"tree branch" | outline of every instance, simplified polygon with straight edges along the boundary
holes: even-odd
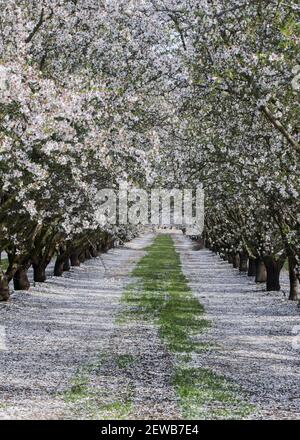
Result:
[[[300,145],[284,127],[280,121],[274,117],[274,116],[270,110],[266,105],[261,105],[260,109],[267,118],[277,130],[281,132],[281,133],[286,139],[293,148],[299,153],[300,153]]]
[[[33,38],[37,32],[38,32],[44,21],[44,8],[42,8],[39,20],[38,21],[29,35],[25,40],[25,43],[30,43]]]

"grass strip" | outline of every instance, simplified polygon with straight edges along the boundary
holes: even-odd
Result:
[[[180,257],[176,250],[171,236],[163,234],[157,236],[152,245],[147,248],[147,253],[139,262],[131,274],[136,280],[129,285],[123,295],[123,301],[127,306],[121,319],[137,319],[150,320],[158,326],[159,335],[166,345],[169,351],[176,356],[176,365],[172,378],[172,384],[175,389],[179,399],[183,416],[188,419],[239,419],[247,417],[253,410],[253,406],[246,403],[246,399],[238,388],[224,378],[207,369],[190,367],[191,355],[208,349],[207,344],[200,343],[195,337],[211,324],[204,317],[204,308],[193,295],[181,267]]]

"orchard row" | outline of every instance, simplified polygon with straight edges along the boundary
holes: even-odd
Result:
[[[55,255],[65,259],[75,253],[91,252],[91,243],[96,243],[96,251],[106,244],[106,236],[113,240],[133,235],[131,229],[100,225],[95,215],[98,191],[102,188],[117,188],[124,186],[187,188],[203,184],[206,197],[206,220],[205,237],[209,246],[229,261],[240,259],[242,268],[249,261],[251,267],[267,268],[267,289],[279,290],[279,272],[288,259],[291,284],[290,299],[297,299],[300,261],[300,145],[299,118],[300,62],[299,55],[300,33],[300,8],[297,1],[259,0],[242,2],[238,0],[103,0],[1,1],[0,65],[0,248],[9,254],[9,269],[0,275],[0,296],[7,299],[7,282],[31,266],[39,267]]]

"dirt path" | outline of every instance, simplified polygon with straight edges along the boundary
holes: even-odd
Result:
[[[0,419],[52,419],[73,417],[60,394],[66,387],[80,366],[86,363],[98,353],[104,350],[115,329],[114,319],[120,307],[119,300],[126,284],[129,280],[128,274],[144,253],[143,248],[151,243],[154,235],[148,234],[141,238],[136,239],[123,248],[116,248],[101,257],[107,270],[105,271],[102,262],[99,258],[87,261],[79,268],[74,268],[60,278],[50,278],[45,284],[38,284],[27,293],[23,292],[13,294],[9,302],[0,304],[0,325],[5,325],[7,351],[0,351]]]
[[[208,368],[216,373],[224,376],[237,383],[250,395],[250,400],[257,406],[257,418],[275,418],[300,419],[300,338],[291,334],[295,326],[300,325],[300,311],[295,304],[288,301],[282,292],[266,293],[246,276],[241,274],[208,250],[193,251],[190,240],[180,235],[174,235],[177,251],[180,252],[183,270],[195,295],[205,308],[205,317],[213,323],[212,327],[199,336],[199,340],[208,343],[211,348],[198,355],[194,355],[194,363],[197,367]],[[287,292],[286,278],[283,277],[283,287]],[[292,344],[299,344],[299,350]]]

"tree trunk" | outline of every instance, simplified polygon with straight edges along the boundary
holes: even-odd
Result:
[[[63,271],[69,271],[70,269],[70,260],[68,256],[64,261],[63,267]]]
[[[229,264],[233,264],[233,258],[232,254],[228,254],[228,262]]]
[[[261,258],[257,258],[255,261],[256,272],[255,273],[255,282],[258,283],[265,283],[267,280],[267,274],[266,267],[263,260]]]
[[[54,276],[61,277],[63,272],[64,261],[63,257],[61,255],[57,255],[57,256],[54,268]]]
[[[250,276],[255,276],[256,274],[256,270],[255,259],[253,258],[249,258],[248,275],[248,276],[252,277]]]
[[[19,263],[19,257],[16,256],[15,252],[7,252],[8,261],[9,263],[5,273],[6,278],[8,285],[13,279],[14,273],[15,273],[18,267]]]
[[[248,270],[248,255],[246,253],[242,252],[240,253],[239,254],[239,271],[242,272],[247,272]]]
[[[211,250],[211,240],[208,238],[206,238],[206,248],[210,250]]]
[[[96,243],[96,248],[97,256],[101,254],[101,252],[102,248],[101,243],[97,242],[99,243]]]
[[[265,257],[264,260],[266,266],[267,274],[267,291],[280,291],[280,287],[281,288],[279,279],[280,277],[280,272],[284,263],[284,261],[278,260],[276,260],[271,257]]]
[[[108,237],[106,236],[103,240],[101,244],[101,248],[102,252],[107,252],[108,248]]]
[[[46,280],[46,265],[43,261],[42,263],[33,263],[34,281],[37,282],[45,282]]]
[[[70,256],[71,266],[76,267],[80,266],[80,262],[78,254],[78,251],[75,251],[70,254]]]
[[[78,257],[80,262],[81,263],[83,263],[84,262],[86,258],[85,257],[85,251],[82,251],[79,255]]]
[[[91,259],[92,257],[91,253],[90,253],[89,249],[86,249],[84,253],[85,260],[86,259]]]
[[[205,240],[203,238],[199,238],[197,241],[199,251],[200,250],[205,248]]]
[[[29,290],[30,286],[30,283],[28,279],[27,271],[28,269],[27,268],[22,266],[23,267],[18,268],[13,277],[14,289],[14,290],[18,291],[19,290]]]
[[[294,301],[298,300],[299,290],[299,283],[296,271],[296,261],[295,257],[291,256],[288,257],[289,267],[289,271],[290,289],[289,300],[293,300]]]
[[[54,268],[54,276],[62,276],[63,272],[65,271],[69,271],[70,269],[70,262],[69,257],[67,257],[63,255],[57,255],[57,256]]]
[[[5,274],[0,273],[0,301],[7,301],[9,298],[9,290],[7,278]]]
[[[211,250],[212,250],[213,253],[217,254],[218,250],[217,246],[215,245],[213,245]],[[107,239],[105,246],[105,253],[109,248],[109,246],[108,241]]]
[[[239,253],[235,253],[233,257],[233,267],[235,268],[239,268],[240,262],[240,260]]]
[[[94,258],[98,256],[98,253],[96,247],[92,247],[92,245],[89,249],[90,255]]]

